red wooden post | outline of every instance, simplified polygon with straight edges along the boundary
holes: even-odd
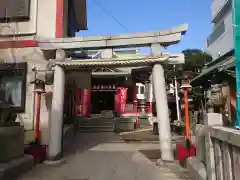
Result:
[[[188,103],[188,89],[186,88],[184,88],[184,100],[185,112],[185,116],[186,130],[186,139],[190,141],[190,125],[189,118]]]
[[[36,142],[39,142],[40,140],[40,119],[41,103],[41,92],[36,92],[36,118],[35,133],[35,138]]]
[[[76,115],[80,115],[81,109],[80,110],[81,106],[81,90],[82,89],[78,88],[76,90]]]
[[[82,94],[82,115],[86,117],[89,117],[91,112],[90,111],[90,103],[91,93],[90,89],[83,89]]]
[[[92,109],[91,104],[91,90],[89,89],[87,89],[87,98],[86,96],[87,100],[87,117],[90,118],[91,116],[91,107]]]

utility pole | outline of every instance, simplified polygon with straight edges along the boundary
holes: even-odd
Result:
[[[240,22],[240,0],[232,0],[232,9],[233,25],[234,43],[235,62],[236,81],[236,92],[237,114],[236,119],[235,128],[240,129],[240,28],[239,30]]]
[[[177,118],[178,122],[181,120],[180,112],[179,103],[178,89],[178,86],[176,74],[176,65],[174,65],[174,70],[175,74],[174,79],[175,92],[176,104],[177,116],[178,120]]]

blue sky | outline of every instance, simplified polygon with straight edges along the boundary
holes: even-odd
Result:
[[[175,52],[179,52],[187,48],[203,48],[205,39],[211,33],[211,0],[87,0],[88,20],[88,30],[77,33],[77,36],[82,35],[86,36],[89,35],[103,35],[116,34],[153,31],[164,29],[186,23],[189,25],[188,33],[184,36],[180,44],[169,47],[167,51]],[[110,16],[99,7],[98,3],[111,14],[128,29],[128,32],[122,27]]]

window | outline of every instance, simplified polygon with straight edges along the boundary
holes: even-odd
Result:
[[[24,112],[25,110],[26,89],[26,76],[27,64],[25,63],[20,63],[13,65],[15,64],[6,63],[8,64],[0,64],[0,100],[1,106],[0,108],[13,108],[15,111],[20,112]]]
[[[144,86],[137,86],[137,94],[144,94]]]
[[[142,85],[140,88],[140,94],[144,94],[144,87]]]
[[[22,21],[29,20],[30,16],[30,0],[0,0],[0,20],[3,21]]]
[[[218,24],[217,28],[216,26],[212,34],[208,37],[207,42],[208,47],[212,44],[223,34],[224,34],[225,30],[225,24],[223,20],[220,24]]]

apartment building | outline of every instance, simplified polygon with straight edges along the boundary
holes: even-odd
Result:
[[[205,51],[209,53],[213,56],[213,59],[216,59],[221,56],[232,50],[234,46],[233,39],[232,17],[232,0],[212,0],[212,8],[211,6],[212,14],[211,20],[212,26],[212,32],[207,39],[205,43]]]

